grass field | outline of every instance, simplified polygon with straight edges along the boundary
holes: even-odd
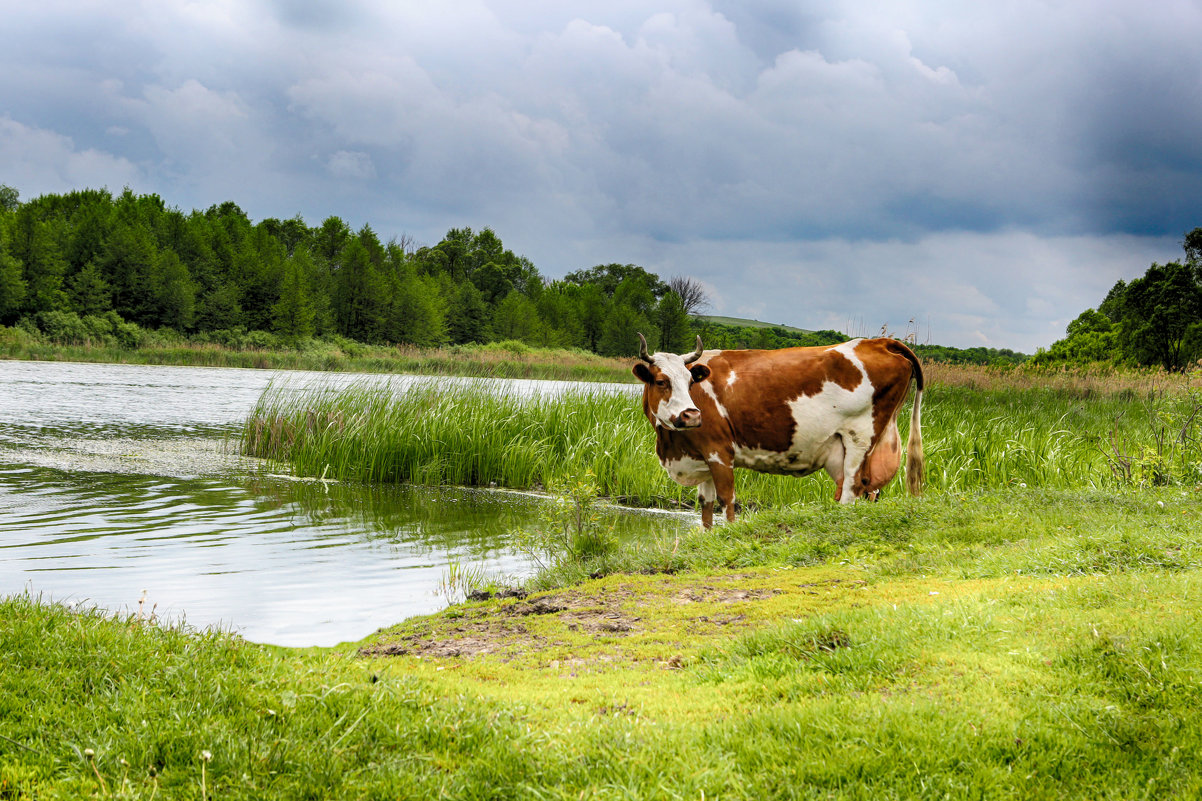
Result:
[[[711,315],[700,315],[700,319],[706,322],[729,326],[752,328],[780,328],[789,332],[805,334],[813,332],[809,330],[787,325],[760,321],[751,319]]]
[[[335,649],[292,650],[253,645],[219,632],[194,632],[11,597],[0,603],[0,798],[878,799],[1092,799],[1197,798],[1202,791],[1202,640],[1196,634],[1202,618],[1202,467],[1196,392],[1186,380],[1147,375],[1031,375],[933,367],[924,409],[930,489],[918,499],[894,490],[877,504],[835,505],[827,478],[741,480],[739,492],[762,509],[729,525],[622,545],[586,562],[564,560],[530,581],[530,596],[459,604]],[[539,483],[591,466],[604,491],[652,504],[688,500],[663,487],[636,399],[589,394],[533,403],[507,397],[489,405],[476,393],[414,392],[399,397],[360,390],[299,400],[269,395],[247,427],[247,443],[314,475],[326,469],[357,479]],[[428,451],[407,442],[424,438],[439,445]]]
[[[674,554],[671,542],[643,543],[636,561],[655,570],[615,574],[518,599],[469,603],[400,624],[351,648],[288,650],[253,645],[220,633],[193,633],[13,598],[0,603],[0,721],[0,798],[861,798],[1194,798],[1202,788],[1202,726],[1196,713],[1202,687],[1197,571],[1202,557],[1197,489],[1174,488],[1137,493],[1011,490],[890,500],[844,509],[831,504],[776,511],[684,538]]]

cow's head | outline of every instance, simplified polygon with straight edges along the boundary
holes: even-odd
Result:
[[[645,338],[639,333],[641,363],[634,364],[633,374],[644,382],[644,405],[653,423],[671,430],[691,429],[701,426],[701,412],[694,406],[689,390],[692,383],[702,381],[710,375],[710,369],[704,365],[692,365],[702,355],[702,341],[698,335],[696,350],[690,354],[657,353],[649,356]]]

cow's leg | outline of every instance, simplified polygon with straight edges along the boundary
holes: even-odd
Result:
[[[735,500],[733,467],[729,461],[723,461],[720,457],[710,459],[709,463],[712,484],[718,500],[724,507],[727,521],[732,522],[735,518]]]
[[[854,502],[863,489],[856,481],[871,445],[868,438],[858,436],[856,432],[846,432],[843,436],[843,446],[844,454],[842,475],[844,479],[842,483],[838,498],[840,503],[847,504]]]
[[[834,501],[839,502],[843,490],[844,480],[844,467],[845,453],[841,438],[836,436],[835,443],[828,455],[825,465],[825,469],[835,483]]]
[[[859,480],[860,489],[866,497],[872,500],[879,499],[881,489],[896,476],[900,465],[900,440],[895,420],[891,422],[885,431],[867,456],[861,468]]]
[[[713,516],[715,501],[717,496],[714,482],[712,478],[701,483],[698,487],[698,497],[700,502],[703,528],[708,529],[712,527],[713,523]]]

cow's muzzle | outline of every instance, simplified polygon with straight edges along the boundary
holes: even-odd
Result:
[[[672,422],[677,429],[686,429],[700,427],[702,420],[700,410],[694,408],[683,410]]]

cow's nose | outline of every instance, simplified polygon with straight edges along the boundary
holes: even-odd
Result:
[[[689,428],[701,426],[701,413],[697,408],[691,409],[687,409],[681,412],[677,419],[677,426],[683,428]]]

